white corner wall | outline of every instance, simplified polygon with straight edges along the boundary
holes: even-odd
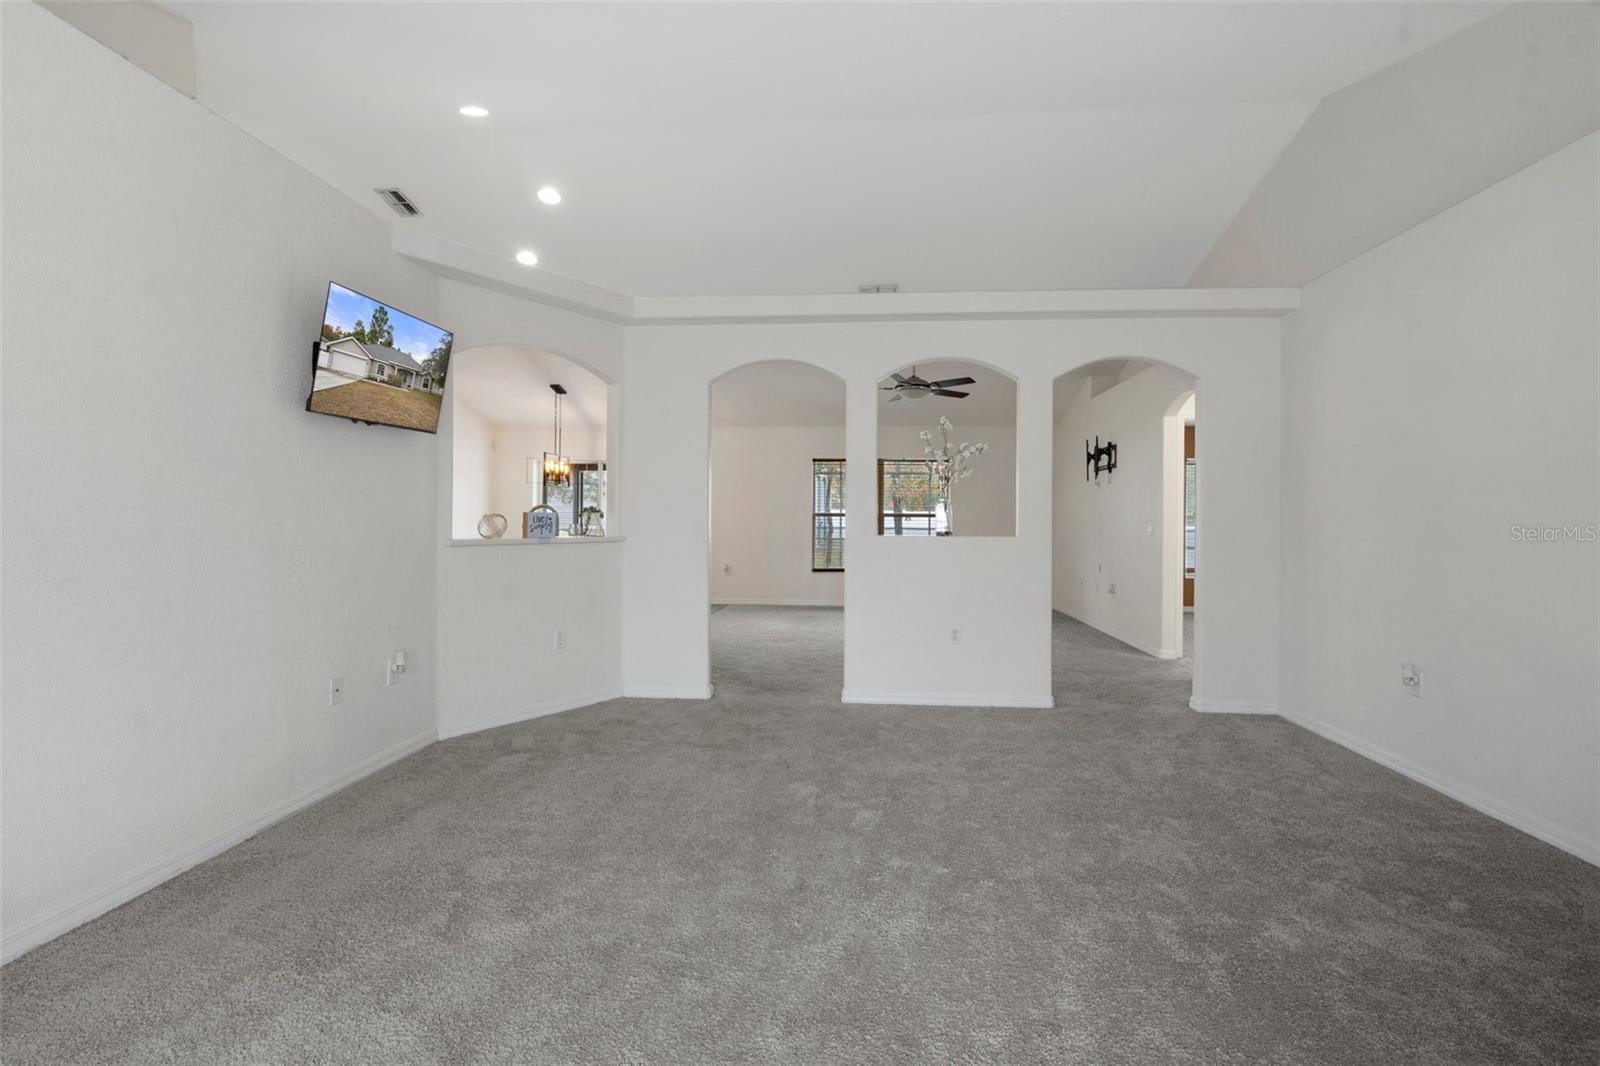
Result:
[[[1167,469],[1172,442],[1167,439],[1167,414],[1173,403],[1194,387],[1190,376],[1166,367],[1149,367],[1094,396],[1087,380],[1061,412],[1055,426],[1054,546],[1053,601],[1055,608],[1155,657],[1176,658],[1181,654],[1174,595],[1172,561],[1179,556],[1174,534],[1181,534],[1181,488],[1178,482],[1178,515],[1172,513]],[[1085,479],[1083,441],[1096,438],[1118,444],[1118,469],[1093,481]],[[1176,478],[1182,477],[1181,434],[1177,442],[1179,461]]]
[[[306,414],[310,354],[330,277],[439,321],[434,277],[390,252],[389,227],[300,168],[33,4],[3,4],[3,336],[3,515],[0,640],[4,644],[3,875],[4,952],[7,958],[114,906],[291,810],[434,738],[434,605],[435,437]],[[408,651],[411,669],[400,686],[383,686],[384,663],[394,650]],[[329,707],[329,676],[344,677],[344,703]]]
[[[622,420],[631,512],[659,518],[630,529],[623,560],[622,611],[623,688],[629,695],[704,698],[709,690],[709,505],[705,481],[681,477],[683,466],[709,460],[709,382],[737,366],[770,358],[811,362],[847,380],[847,458],[851,469],[871,469],[876,461],[877,379],[913,360],[978,359],[1018,378],[1016,537],[851,538],[846,574],[846,692],[851,701],[1050,706],[1052,383],[1060,373],[1100,359],[1138,357],[1171,363],[1198,376],[1216,477],[1204,483],[1208,526],[1206,614],[1197,619],[1195,705],[1208,710],[1271,711],[1277,696],[1279,375],[1280,321],[1272,317],[1173,317],[639,326],[625,331],[628,393],[650,399],[626,405]],[[848,528],[871,529],[877,501],[872,479],[849,479]],[[959,646],[943,642],[951,627],[963,630]],[[946,577],[935,584],[922,579],[934,566]],[[922,664],[913,678],[901,667],[906,661]]]
[[[1600,519],[1600,434],[1597,430],[1600,260],[1600,134],[1592,134],[1320,278],[1304,290],[1302,308],[1287,321],[1284,370],[1283,709],[1285,716],[1592,862],[1600,863],[1599,563],[1593,530]],[[1420,699],[1400,685],[1400,662],[1416,662],[1424,677]],[[1200,410],[1208,431],[1214,414],[1206,393]]]
[[[440,507],[434,524],[438,579],[438,732],[445,738],[596,702],[621,695],[621,551],[627,546],[619,542],[537,545],[517,542],[520,513],[505,512],[511,527],[504,543],[452,547],[450,541],[463,520],[454,507]],[[526,346],[563,356],[610,382],[606,440],[585,437],[577,443],[603,450],[608,463],[608,536],[621,535],[626,465],[620,450],[622,331],[617,325],[449,280],[439,282],[439,321],[453,324],[458,351],[488,346]],[[447,393],[440,429],[440,499],[449,500],[455,418],[476,415]],[[518,455],[514,468],[501,481],[499,506],[507,506],[527,490]],[[505,447],[522,450],[538,441],[519,441],[513,432]],[[554,638],[557,629],[564,631],[566,647],[557,650]]]

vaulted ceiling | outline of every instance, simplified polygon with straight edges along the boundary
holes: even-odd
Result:
[[[892,282],[911,292],[1185,286],[1322,99],[1492,15],[1505,5],[1438,3],[605,5],[166,3],[195,26],[197,99],[404,229],[508,261],[521,248],[537,250],[542,271],[634,296],[853,292],[858,284]],[[374,196],[375,187],[399,187],[421,207],[422,217],[399,221]],[[544,184],[560,188],[565,202],[548,208],[533,195]],[[489,109],[484,119],[457,114],[466,103]]]

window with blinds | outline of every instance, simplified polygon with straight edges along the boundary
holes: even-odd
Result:
[[[934,536],[946,530],[946,513],[931,465],[927,460],[879,459],[879,534],[891,536]]]
[[[562,531],[577,531],[581,510],[587,506],[597,507],[603,514],[605,507],[605,486],[606,472],[604,462],[571,463],[571,478],[565,483],[552,479],[546,479],[542,487],[542,497],[536,493],[533,503],[546,503],[558,511]]]
[[[1196,460],[1192,457],[1185,459],[1184,504],[1184,560],[1185,576],[1193,578],[1196,568],[1196,536],[1197,530],[1196,507]]]
[[[813,544],[812,567],[813,572],[840,571],[844,569],[845,503],[845,461],[841,459],[813,459]]]

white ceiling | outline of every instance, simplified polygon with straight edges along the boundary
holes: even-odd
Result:
[[[1322,3],[942,5],[859,4],[639,5],[424,3],[168,3],[196,26],[198,99],[380,214],[373,187],[400,186],[425,214],[396,224],[507,259],[521,246],[538,250],[542,269],[630,295],[851,292],[859,283],[898,282],[907,291],[1170,287],[1186,283],[1319,99],[1459,30],[1504,5]],[[532,194],[543,183],[559,186],[567,202],[547,209]],[[467,120],[455,111],[470,101],[491,109],[489,119]]]
[[[712,424],[738,426],[837,426],[845,424],[845,385],[839,378],[819,368],[798,362],[774,361],[741,366],[713,383],[711,393]],[[932,361],[917,365],[917,374],[930,381],[970,375],[976,384],[959,388],[971,394],[964,399],[929,396],[921,400],[890,402],[893,393],[878,392],[879,423],[886,425],[934,426],[942,413],[958,425],[1013,425],[1016,418],[1016,384],[1006,375],[976,364],[953,361]],[[910,366],[899,369],[902,374],[910,374]],[[893,383],[886,377],[879,385]]]
[[[553,418],[553,395],[550,384],[561,384],[569,391],[563,403],[563,423],[601,428],[606,425],[607,387],[602,379],[560,356],[527,348],[496,346],[484,346],[452,354],[448,383],[457,403],[465,402],[495,425],[550,425]]]

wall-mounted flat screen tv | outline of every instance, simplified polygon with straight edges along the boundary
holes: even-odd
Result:
[[[314,348],[312,389],[306,403],[306,410],[362,422],[436,433],[450,356],[452,333],[337,283],[330,283],[320,335]]]

